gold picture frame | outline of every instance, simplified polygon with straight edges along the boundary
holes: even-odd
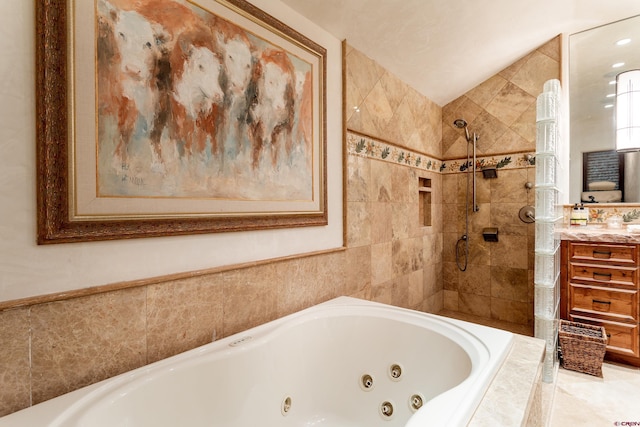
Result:
[[[38,244],[44,244],[327,225],[326,49],[245,0],[98,0],[90,2],[74,0],[45,0],[36,2],[36,67]],[[239,63],[251,70],[242,87],[235,83],[246,75],[237,67]],[[143,61],[132,66],[128,58]],[[170,17],[182,12],[179,21]]]

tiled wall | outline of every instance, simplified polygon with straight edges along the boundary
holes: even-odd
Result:
[[[418,152],[441,158],[441,131],[442,109],[437,105],[397,78],[360,52],[347,46],[347,65],[346,74],[348,83],[346,94],[346,110],[347,129],[372,136]]]
[[[408,86],[357,50],[346,47],[347,100],[347,171],[348,181],[346,199],[347,221],[347,244],[350,252],[357,252],[370,263],[371,299],[394,304],[408,302],[408,306],[430,312],[439,312],[442,308],[443,295],[442,280],[442,178],[439,172],[441,108]],[[419,178],[431,180],[431,224],[423,227],[419,213]]]
[[[443,205],[444,229],[443,279],[444,283],[444,309],[525,325],[532,325],[533,313],[533,267],[534,225],[521,222],[517,214],[522,206],[535,204],[535,191],[524,188],[527,181],[535,185],[535,169],[523,156],[535,152],[535,116],[536,99],[547,79],[560,78],[560,37],[557,37],[447,105],[443,109],[443,131],[442,146],[444,163],[450,165],[465,165],[467,142],[462,131],[453,127],[453,121],[458,118],[467,119],[469,131],[478,133],[477,155],[509,167],[499,168],[497,179],[483,179],[481,172],[477,173],[477,200],[479,212],[469,213],[470,233],[470,254],[467,270],[463,272],[456,266],[455,245],[465,229],[465,199],[467,174],[461,172],[460,167],[447,168],[443,180],[443,193],[456,196],[446,198]],[[499,227],[499,242],[484,242],[481,230],[486,227]]]
[[[368,282],[346,266],[349,256],[344,249],[300,258],[288,259],[177,279],[161,281],[150,280],[148,285],[46,303],[29,305],[0,312],[0,416],[81,387],[209,342],[214,337],[221,338],[340,295],[366,297]]]
[[[359,155],[349,155],[346,161],[347,186],[347,248],[334,251],[189,275],[177,278],[150,279],[131,288],[128,284],[114,284],[109,292],[95,294],[88,288],[86,296],[25,305],[0,312],[0,416],[95,382],[209,342],[214,337],[221,338],[341,295],[348,295],[427,311],[440,311],[442,303],[441,179],[439,173],[410,165],[384,162]],[[347,87],[349,94],[357,94],[360,111],[372,110],[357,127],[354,123],[365,115],[350,115],[354,129],[418,152],[439,155],[441,109],[357,52],[348,48]],[[430,177],[433,184],[433,226],[418,227],[417,177]],[[386,97],[388,105],[381,109],[380,97]],[[409,119],[408,110],[419,120]],[[368,76],[370,66],[377,74]]]

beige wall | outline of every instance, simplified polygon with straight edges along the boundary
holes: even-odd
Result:
[[[341,41],[298,14],[279,0],[251,0],[252,4],[291,26],[327,49],[326,66],[327,107],[326,116],[327,157],[328,226],[292,228],[234,233],[211,233],[160,238],[124,239],[113,241],[96,241],[74,244],[37,245],[36,131],[35,42],[35,6],[50,3],[18,0],[2,0],[0,4],[0,26],[8,36],[0,40],[0,65],[0,80],[6,83],[0,86],[0,139],[1,143],[0,168],[0,212],[2,236],[0,240],[0,308],[4,302],[50,294],[75,291],[95,286],[231,265],[343,247],[342,152],[342,64]],[[89,1],[81,4],[88,6],[94,3]],[[52,182],[50,188],[62,183]]]
[[[443,192],[450,195],[443,204],[444,232],[443,276],[445,309],[457,311],[492,319],[533,326],[533,275],[534,225],[521,222],[517,214],[522,206],[535,204],[535,191],[525,189],[525,182],[535,183],[535,169],[523,158],[526,153],[535,153],[536,98],[547,79],[560,78],[560,37],[557,37],[457,99],[443,107],[443,157],[448,164],[463,164],[466,160],[466,141],[461,131],[454,128],[452,124],[457,117],[468,121],[469,130],[480,135],[477,147],[478,157],[488,157],[489,163],[509,158],[508,164],[498,170],[498,179],[483,179],[481,173],[477,172],[477,201],[480,211],[469,214],[470,230],[470,255],[467,271],[461,272],[456,265],[455,243],[465,230],[465,199],[467,174],[458,170],[443,176]],[[482,229],[486,227],[499,227],[499,242],[492,243],[483,241]]]
[[[96,292],[90,288],[83,290],[88,295],[48,302],[27,301],[20,306],[0,312],[0,416],[81,387],[209,342],[213,336],[221,338],[341,295],[347,295],[419,309],[438,311],[442,306],[441,258],[440,177],[436,172],[349,155],[347,161],[347,245],[342,249],[171,277],[111,285],[109,292]],[[384,136],[400,148],[405,144],[423,152],[438,153],[441,115],[439,108],[370,61],[353,61],[358,54],[349,49],[347,91],[361,93],[362,101],[371,102],[368,91],[355,88],[357,79],[349,72],[373,64],[380,74],[372,80],[376,95],[396,96],[400,89],[405,95],[392,104],[391,112],[399,118],[406,107],[416,112],[428,106],[427,122],[405,123],[396,132],[407,132],[411,138],[395,140],[370,123],[361,125],[358,130],[374,136]],[[417,176],[433,178],[434,226],[418,227]],[[371,117],[383,123],[379,112],[374,111]],[[393,86],[380,87],[383,81],[394,81]]]

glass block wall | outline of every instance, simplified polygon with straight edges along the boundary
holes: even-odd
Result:
[[[546,341],[546,352],[543,369],[543,382],[553,382],[558,363],[557,344],[559,311],[560,267],[560,241],[554,231],[555,224],[562,221],[562,209],[559,203],[560,198],[557,178],[559,170],[558,150],[562,133],[560,132],[561,120],[561,91],[559,79],[546,81],[542,94],[537,97],[536,130],[536,151],[535,252],[534,285],[535,289],[534,312],[535,319],[534,336]]]

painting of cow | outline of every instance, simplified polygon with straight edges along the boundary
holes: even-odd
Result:
[[[262,230],[328,225],[328,137],[338,138],[338,108],[327,114],[327,99],[334,104],[339,90],[328,96],[325,88],[339,85],[339,45],[318,28],[306,25],[268,2],[259,7],[250,0],[56,0],[37,3],[35,48],[37,133],[38,219],[38,244],[222,232]],[[324,48],[317,40],[328,42],[331,49]]]
[[[96,43],[98,140],[98,184],[101,194],[109,196],[180,197],[222,198],[239,200],[310,199],[313,192],[312,137],[313,98],[311,64],[226,19],[185,0],[97,0]]]

